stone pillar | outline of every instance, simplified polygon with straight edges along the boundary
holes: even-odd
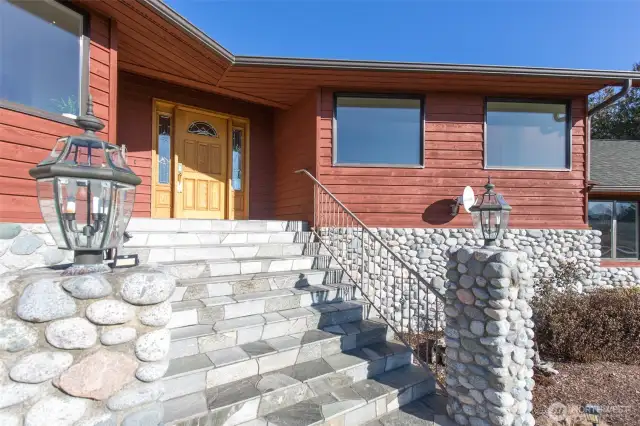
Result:
[[[453,253],[447,266],[446,303],[444,310],[447,318],[445,331],[446,349],[446,383],[448,395],[447,412],[458,425],[532,426],[536,423],[532,415],[533,359],[534,352],[532,310],[528,303],[533,294],[532,282],[526,254],[498,248],[473,248],[463,247]]]
[[[163,420],[163,406],[158,401],[165,391],[160,380],[168,368],[170,333],[165,327],[171,318],[170,297],[175,287],[175,278],[144,266],[116,272],[69,277],[62,277],[59,270],[34,269],[16,274],[0,276],[0,424],[4,426],[40,426],[44,425],[103,426],[157,424]]]

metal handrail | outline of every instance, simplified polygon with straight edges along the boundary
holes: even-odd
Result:
[[[324,190],[329,197],[330,197],[353,219],[375,240],[383,247],[399,262],[409,271],[422,283],[428,288],[433,291],[434,295],[443,302],[445,302],[445,297],[441,294],[429,283],[414,269],[393,251],[376,235],[352,212],[341,202],[321,183],[306,169],[301,169],[294,172],[300,174],[304,173],[314,181],[314,183]]]
[[[413,352],[414,358],[424,368],[431,371],[431,369],[427,362],[423,361],[413,346],[406,340],[403,332],[399,332],[398,328],[387,318],[380,308],[375,304],[375,300],[371,300],[364,288],[364,246],[365,242],[364,233],[362,237],[362,254],[361,265],[362,269],[360,275],[361,285],[358,284],[358,279],[351,275],[349,268],[344,265],[332,251],[319,233],[316,226],[318,222],[315,199],[316,193],[314,188],[314,224],[312,231],[318,239],[321,245],[325,247],[354,284],[359,288],[361,294],[378,315],[394,333],[396,337],[408,348]],[[435,295],[438,300],[444,304],[446,299],[414,269],[400,257],[386,244],[376,235],[352,212],[340,201],[306,169],[296,170],[296,174],[306,174],[315,184],[319,188],[327,195],[353,220],[374,240],[374,248],[376,241],[380,246],[381,251],[384,249],[388,254],[411,274],[418,284],[418,288],[422,284]],[[434,376],[436,382],[444,393],[446,393],[445,385],[438,376],[438,366],[436,360]],[[401,328],[404,329],[401,318]],[[394,298],[395,296],[395,284],[394,286]],[[436,307],[436,318],[438,314]],[[418,290],[418,299],[420,294]],[[408,330],[411,331],[410,325]]]

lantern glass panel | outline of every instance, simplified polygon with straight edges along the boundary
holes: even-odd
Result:
[[[69,137],[66,137],[57,139],[56,143],[53,148],[48,157],[43,160],[40,164],[42,165],[55,163],[58,159],[63,151],[68,141]]]
[[[57,178],[59,208],[62,213],[62,224],[69,243],[69,248],[75,250],[99,250],[105,248],[106,236],[108,232],[108,215],[113,196],[112,183],[108,181],[67,177]]]
[[[107,247],[116,247],[125,231],[132,214],[135,197],[135,186],[118,183],[113,183],[114,195],[110,217],[109,216],[111,233],[108,238]]]
[[[90,167],[106,168],[109,167],[105,154],[104,144],[101,140],[87,139],[79,139],[75,138],[63,155],[62,164]]]
[[[56,198],[54,192],[54,178],[37,180],[36,184],[37,188],[39,206],[44,220],[48,228],[58,247],[64,249],[68,249],[69,247],[62,231],[58,216]]]

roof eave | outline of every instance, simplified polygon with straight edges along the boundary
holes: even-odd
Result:
[[[206,34],[161,0],[138,0],[150,7],[161,16],[230,62],[229,66],[259,66],[336,69],[345,70],[359,70],[458,73],[466,74],[503,75],[513,75],[537,77],[576,78],[583,78],[622,82],[627,79],[633,79],[633,86],[640,86],[640,72],[622,71],[532,67],[480,65],[404,62],[318,59],[250,56],[236,56]]]

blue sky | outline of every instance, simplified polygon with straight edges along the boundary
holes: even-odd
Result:
[[[291,0],[287,1],[209,0],[164,0],[172,7],[213,38],[235,54],[250,55],[405,61],[611,69],[629,70],[634,62],[640,62],[640,0],[562,0],[510,1],[454,0],[442,1],[420,0],[407,1],[355,0]]]

